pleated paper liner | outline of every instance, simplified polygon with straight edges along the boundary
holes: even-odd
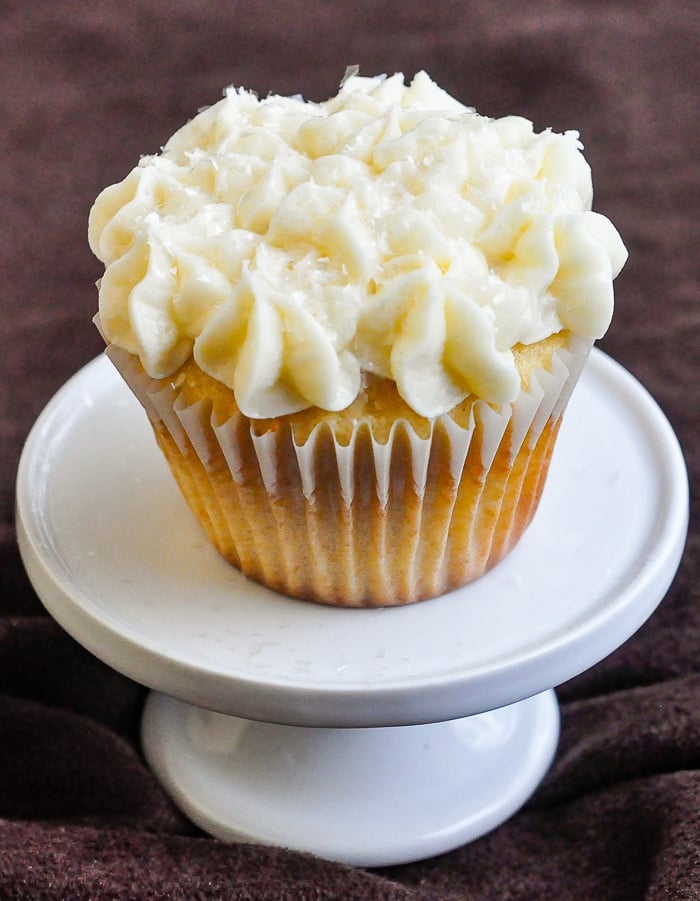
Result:
[[[181,491],[217,550],[245,575],[287,595],[326,604],[363,607],[401,605],[440,595],[475,579],[497,564],[516,544],[533,517],[542,492],[562,414],[590,350],[591,342],[571,337],[567,346],[554,349],[549,370],[538,369],[513,403],[497,407],[475,399],[460,425],[450,413],[429,422],[426,434],[421,436],[406,419],[397,419],[379,441],[372,420],[352,422],[340,437],[332,423],[321,421],[301,440],[287,416],[267,430],[237,411],[220,422],[208,397],[189,403],[175,381],[149,378],[135,356],[109,344],[106,352],[147,412],[157,439]]]

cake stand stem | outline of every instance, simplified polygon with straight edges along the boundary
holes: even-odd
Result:
[[[218,839],[279,845],[355,866],[393,865],[430,857],[477,838],[504,822],[530,797],[551,763],[559,735],[559,712],[552,689],[504,708],[446,722],[422,725],[346,729],[291,726],[258,722],[201,709],[157,692],[150,693],[143,716],[143,743],[148,762],[175,802],[192,821]]]

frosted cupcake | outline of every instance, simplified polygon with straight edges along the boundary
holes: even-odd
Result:
[[[398,605],[434,597],[477,578],[501,560],[520,538],[537,508],[564,408],[594,340],[605,333],[613,312],[612,282],[627,258],[621,239],[607,218],[591,211],[591,176],[576,133],[535,132],[524,118],[487,119],[468,109],[419,72],[408,86],[402,76],[365,78],[350,70],[336,96],[321,104],[229,88],[220,102],[201,112],[173,136],[159,155],[144,157],[126,179],[100,193],[90,215],[89,244],[106,268],[99,286],[99,325],[111,358],[144,407],[179,487],[217,550],[247,576],[293,597],[344,606]]]

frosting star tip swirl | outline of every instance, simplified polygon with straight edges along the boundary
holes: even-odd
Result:
[[[488,119],[451,97],[421,71],[407,85],[402,74],[367,78],[350,70],[335,97],[319,103],[228,88],[222,100],[201,112],[168,141],[161,154],[144,157],[123,181],[101,192],[90,215],[89,245],[106,266],[100,285],[100,317],[107,340],[137,355],[152,378],[167,376],[191,356],[205,372],[234,390],[239,408],[254,419],[281,415],[312,406],[338,411],[354,401],[366,372],[392,379],[406,402],[422,416],[437,417],[471,393],[491,402],[508,402],[520,387],[511,351],[516,344],[534,343],[565,328],[583,337],[598,338],[606,331],[613,311],[612,281],[626,259],[625,247],[609,220],[591,211],[592,185],[577,133],[538,132],[522,117]]]

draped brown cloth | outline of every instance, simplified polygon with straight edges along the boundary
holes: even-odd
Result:
[[[279,848],[218,842],[201,833],[174,807],[144,763],[137,734],[145,690],[93,658],[48,617],[23,571],[14,529],[14,481],[22,444],[39,411],[67,378],[102,349],[92,322],[100,267],[86,246],[86,220],[93,199],[103,187],[123,178],[143,153],[156,152],[174,130],[201,107],[216,101],[227,83],[319,100],[333,94],[347,64],[359,64],[365,74],[426,71],[447,90],[486,115],[524,114],[539,128],[579,129],[594,173],[595,208],[616,223],[630,251],[629,263],[616,283],[616,317],[602,348],[632,372],[658,400],[679,436],[693,483],[700,477],[700,369],[698,108],[700,7],[694,2],[454,2],[252,2],[6,0],[0,3],[0,173],[2,197],[0,273],[0,898],[459,899],[700,899],[700,533],[693,495],[689,539],[679,572],[659,609],[632,639],[605,660],[558,689],[563,721],[560,745],[551,771],[523,810],[487,836],[434,859],[373,871],[350,868]]]

